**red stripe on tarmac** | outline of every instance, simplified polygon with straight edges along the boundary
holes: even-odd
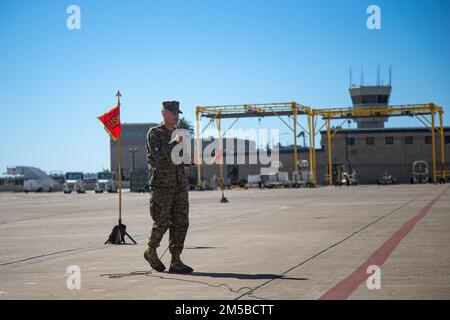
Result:
[[[435,203],[440,199],[442,195],[450,189],[450,187],[448,187],[429,203],[419,211],[417,215],[404,224],[400,229],[369,257],[367,261],[362,265],[351,275],[339,283],[334,287],[325,293],[319,300],[341,300],[345,299],[357,289],[362,282],[363,284],[371,274],[367,274],[367,268],[371,265],[382,266],[389,256],[402,240],[412,229],[418,221],[422,219],[430,210]]]

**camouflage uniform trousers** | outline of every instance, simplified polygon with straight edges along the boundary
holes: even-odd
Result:
[[[152,228],[151,234],[148,245],[155,248],[158,247],[165,233],[169,228],[169,250],[171,254],[181,254],[183,248],[189,224],[189,220],[188,216],[189,210],[188,189],[187,188],[152,188],[150,192],[150,215],[154,222]]]

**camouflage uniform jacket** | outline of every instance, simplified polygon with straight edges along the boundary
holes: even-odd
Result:
[[[150,188],[187,188],[187,181],[184,164],[174,164],[171,158],[171,154],[172,150],[177,143],[173,143],[169,144],[172,138],[172,132],[162,124],[150,128],[147,135],[147,160],[149,172],[150,184]]]

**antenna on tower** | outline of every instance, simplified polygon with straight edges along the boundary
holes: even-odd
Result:
[[[389,86],[392,86],[392,67],[390,64],[389,71]]]
[[[377,85],[380,86],[380,66],[378,66],[377,73]]]
[[[349,78],[350,84],[349,82],[349,87],[352,87],[352,69],[350,65],[349,72]]]
[[[361,82],[360,86],[363,86],[364,84],[364,68],[362,65],[361,70]]]

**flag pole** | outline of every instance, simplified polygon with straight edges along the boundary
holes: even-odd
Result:
[[[118,140],[118,172],[119,194],[119,225],[122,224],[121,216],[122,210],[122,173],[121,169],[122,165],[122,157],[121,142],[121,138],[119,135]],[[120,99],[121,95],[119,90],[116,95],[116,96],[118,100],[118,104],[120,107]]]
[[[127,236],[132,240],[134,244],[137,244],[135,240],[126,232],[126,225],[122,224],[122,155],[121,136],[120,107],[120,100],[121,94],[118,90],[116,95],[117,99],[117,106],[99,118],[104,124],[109,134],[110,133],[113,140],[117,141],[118,147],[118,171],[119,199],[119,216],[118,225],[114,226],[105,244],[109,243],[118,245],[119,244],[125,244],[125,236]],[[105,116],[106,120],[102,118]],[[119,127],[117,131],[117,126]]]
[[[121,139],[119,136],[118,141],[118,150],[119,164],[118,169],[119,167],[119,175],[118,179],[119,189],[119,224],[121,224],[122,203],[122,186],[121,167],[121,154],[122,156],[121,147]]]

